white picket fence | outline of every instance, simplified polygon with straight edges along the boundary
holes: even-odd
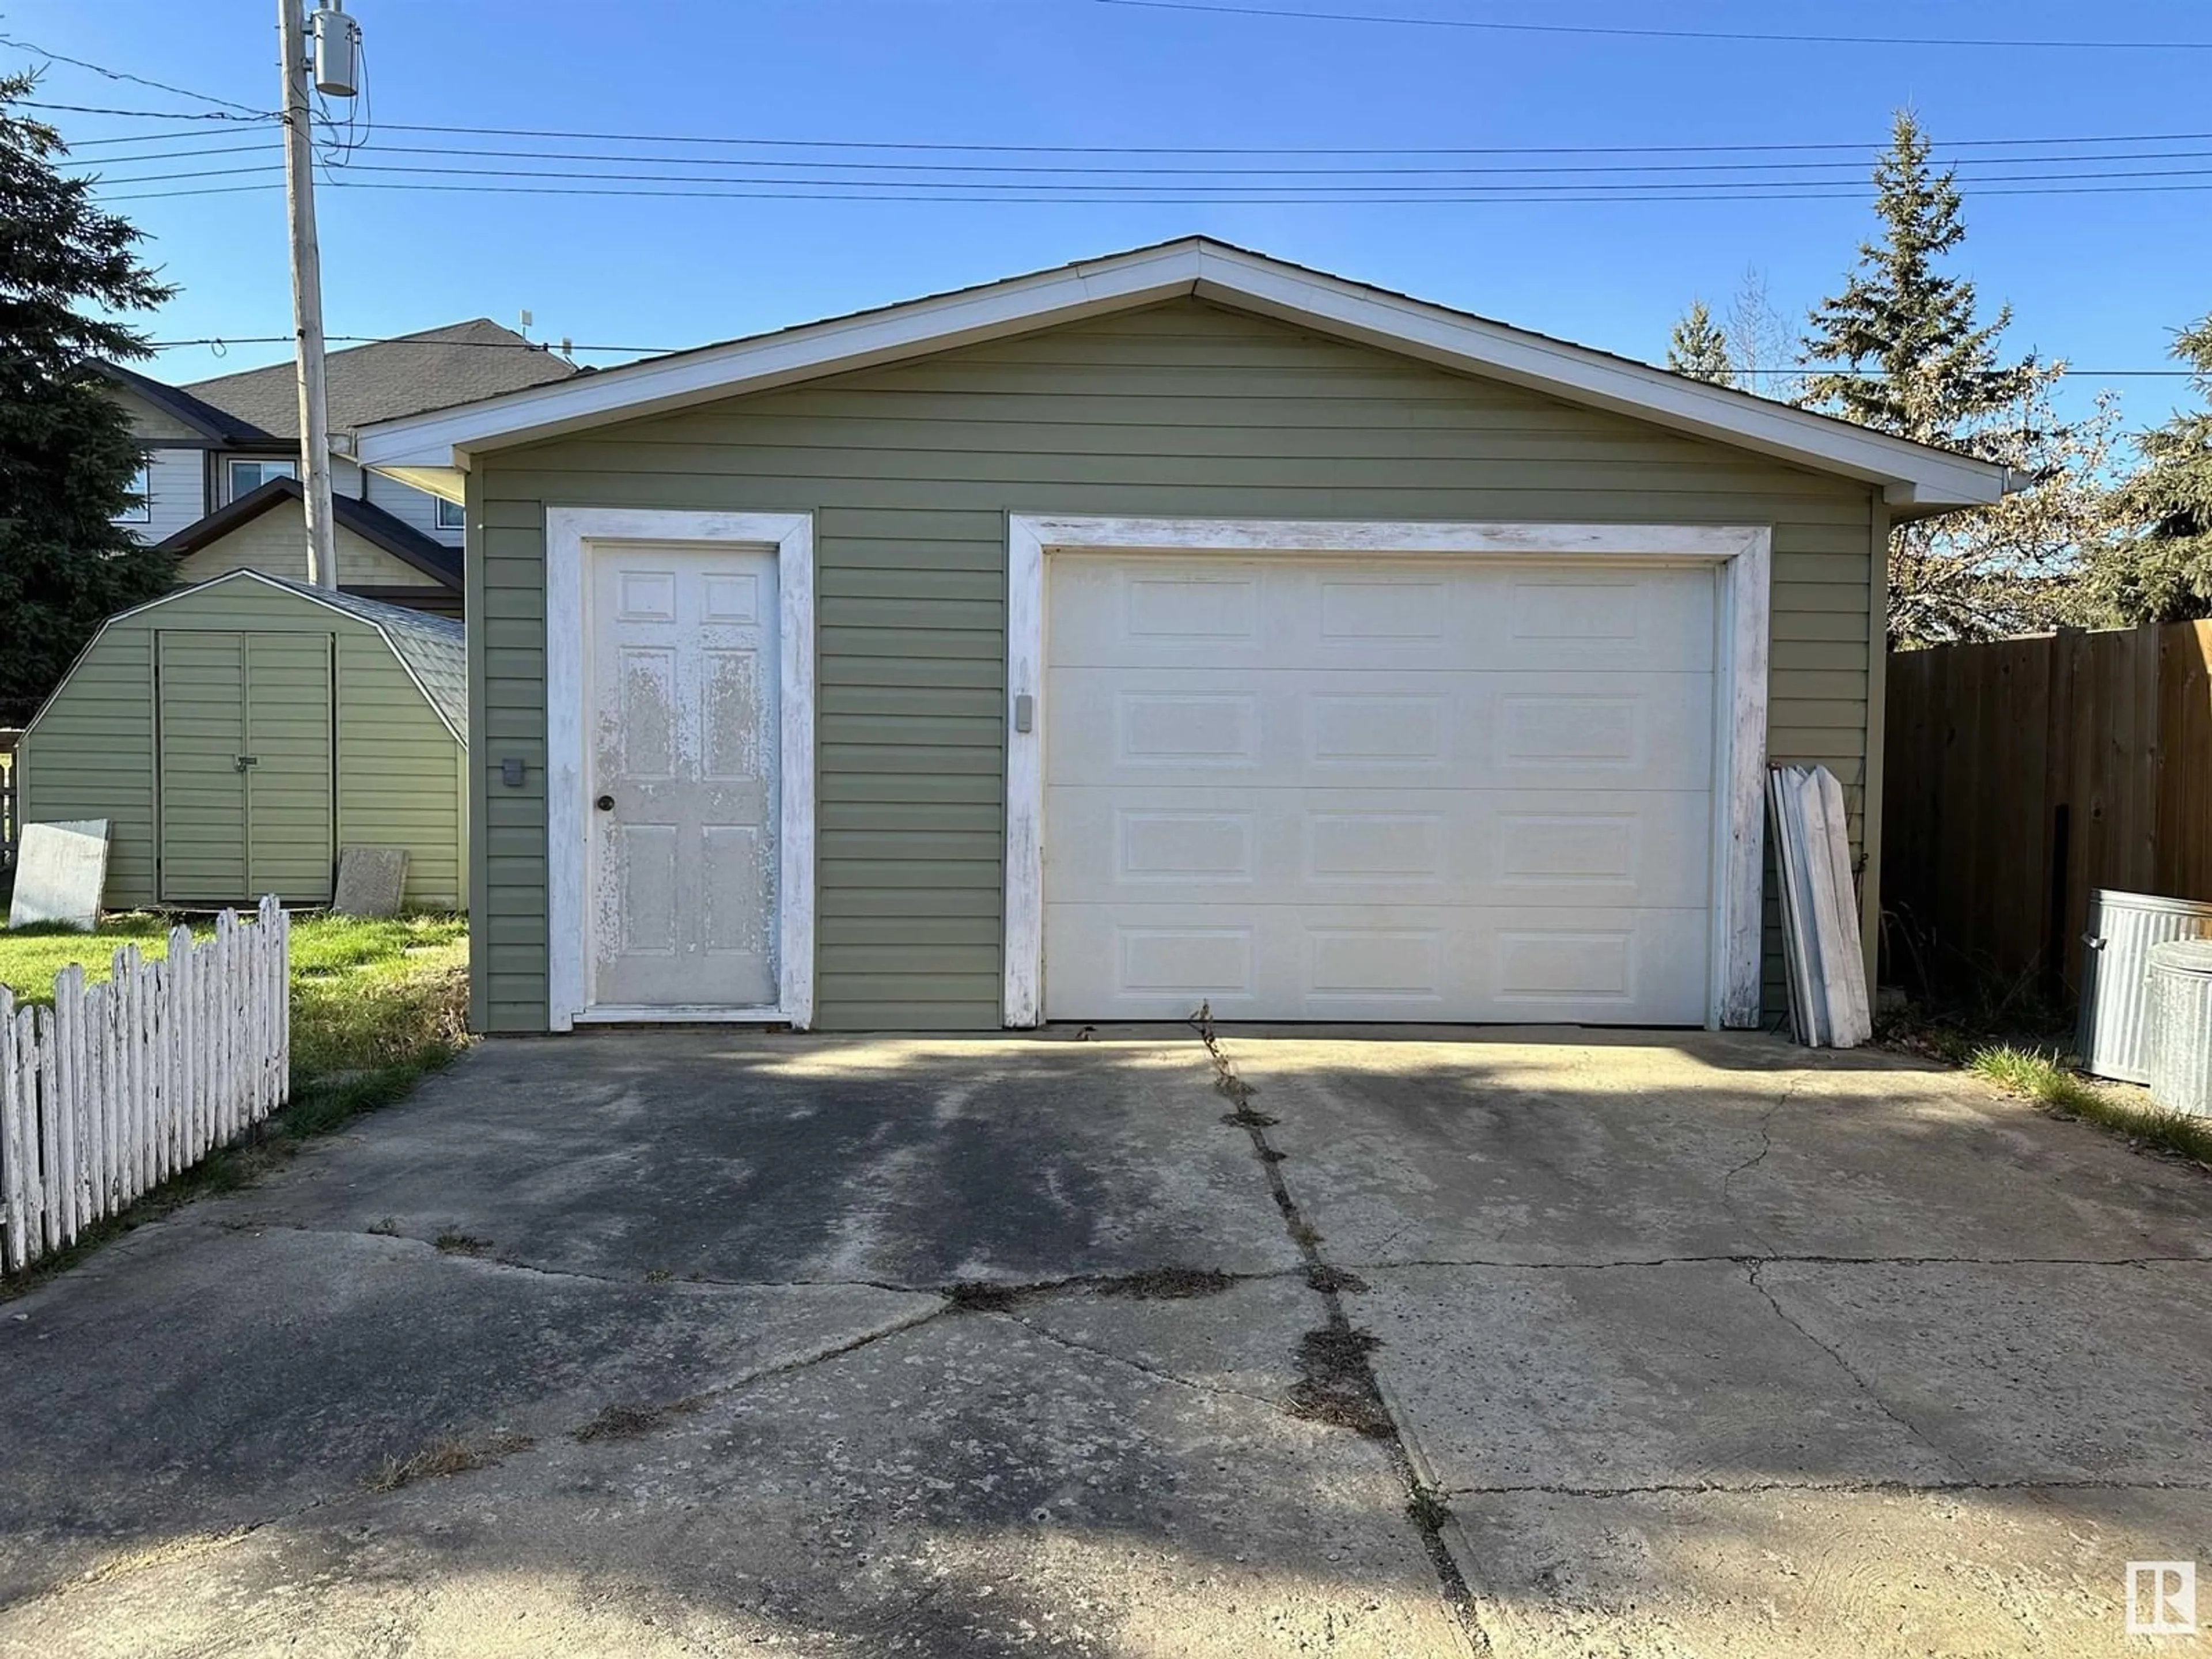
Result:
[[[0,1212],[8,1272],[72,1244],[82,1231],[234,1138],[284,1103],[289,1091],[289,915],[269,896],[249,925],[222,911],[212,938],[195,944],[187,927],[173,929],[166,959],[144,961],[134,945],[114,951],[111,981],[87,988],[81,966],[66,967],[56,979],[52,1006],[15,1008],[12,993],[0,986]]]

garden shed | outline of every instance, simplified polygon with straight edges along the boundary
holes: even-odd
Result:
[[[340,845],[401,847],[410,854],[404,901],[411,908],[458,909],[466,906],[465,658],[464,627],[455,621],[239,569],[110,617],[27,727],[19,751],[25,821],[106,819],[112,824],[106,907],[234,905],[272,891],[289,904],[329,902]]]

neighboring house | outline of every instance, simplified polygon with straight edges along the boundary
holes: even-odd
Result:
[[[590,1020],[721,1019],[837,1027],[977,1029],[1058,1020],[1182,1018],[1205,1001],[1221,1019],[1751,1025],[1780,1000],[1780,960],[1763,918],[1763,782],[1769,761],[1826,763],[1844,783],[1869,906],[1877,890],[1885,547],[1892,522],[1999,500],[1998,467],[1196,238],[607,371],[368,428],[363,464],[468,500],[472,750],[473,1018],[491,1031],[537,1032]]]
[[[366,472],[349,457],[356,432],[367,423],[566,378],[578,371],[566,360],[484,319],[331,353],[326,360],[338,584],[346,592],[453,616],[460,614],[462,527],[458,507],[409,484]],[[307,574],[301,490],[295,372],[289,362],[173,387],[129,369],[107,370],[148,451],[137,489],[142,501],[118,521],[178,556],[179,580],[191,583],[238,568],[303,580]]]
[[[356,843],[406,849],[405,904],[413,908],[453,909],[465,904],[465,645],[459,622],[240,569],[109,617],[24,732],[20,747],[26,817],[46,820],[106,819],[111,826],[104,903],[109,908],[246,904],[271,891],[290,904],[329,902],[337,848]]]

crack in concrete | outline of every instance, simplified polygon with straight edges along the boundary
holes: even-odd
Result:
[[[1322,1333],[1359,1349],[1358,1368],[1364,1373],[1384,1432],[1376,1437],[1407,1494],[1407,1513],[1432,1566],[1443,1600],[1465,1639],[1478,1654],[1490,1652],[1491,1644],[1479,1617],[1476,1598],[1442,1534],[1449,1513],[1420,1478],[1402,1427],[1375,1377],[1360,1343],[1373,1341],[1354,1330],[1342,1302],[1342,1270],[1328,1261],[1320,1250],[1321,1235],[1304,1217],[1282,1172],[1284,1161],[1268,1140],[1266,1129],[1279,1120],[1253,1110],[1249,1103],[1256,1091],[1242,1077],[1221,1044],[1206,1004],[1202,1003],[1188,1023],[1199,1036],[1214,1070],[1216,1089],[1237,1108],[1223,1121],[1246,1132],[1283,1219],[1286,1232],[1305,1263],[1310,1287],[1322,1301],[1328,1320]]]
[[[1897,1495],[2051,1491],[2109,1492],[2212,1492],[2212,1481],[2136,1480],[2087,1478],[1912,1480],[1893,1479],[1657,1482],[1600,1486],[1565,1483],[1505,1483],[1449,1488],[1445,1495],[1455,1498],[1540,1495],[1600,1498],[1631,1498],[1646,1495],[1753,1495],[1774,1493]]]
[[[1750,1261],[1744,1264],[1747,1283],[1767,1304],[1778,1318],[1826,1354],[1834,1364],[1881,1414],[1928,1450],[1944,1466],[1955,1468],[1957,1462],[1879,1394],[1869,1379],[1848,1360],[1838,1347],[1817,1336],[1783,1307],[1774,1292],[1762,1281],[1760,1261]]]
[[[1352,1272],[1381,1273],[1401,1269],[1467,1267],[1530,1271],[1604,1271],[1700,1265],[1802,1265],[1858,1267],[1918,1267],[1924,1266],[2021,1267],[2051,1266],[2142,1268],[2173,1265],[2212,1267],[2212,1257],[2192,1255],[2149,1255],[2107,1257],[2055,1256],[1864,1255],[1814,1253],[1727,1253],[1683,1255],[1595,1261],[1529,1261],[1482,1257],[1427,1257],[1351,1263]]]
[[[872,1289],[891,1294],[956,1297],[964,1291],[988,1290],[1024,1300],[1060,1295],[1114,1293],[1164,1273],[1199,1270],[1233,1285],[1304,1276],[1306,1267],[1248,1270],[1191,1269],[1180,1262],[1123,1273],[1087,1273],[1036,1280],[950,1280],[913,1282],[863,1279],[728,1279],[694,1273],[681,1277],[611,1273],[549,1266],[498,1253],[441,1248],[428,1239],[376,1227],[319,1227],[300,1223],[268,1220],[201,1224],[225,1232],[289,1232],[307,1237],[380,1238],[430,1251],[441,1260],[555,1279],[574,1279],[592,1284],[659,1290],[688,1286],[716,1291]]]
[[[1725,1172],[1721,1183],[1720,1196],[1723,1207],[1741,1220],[1741,1213],[1735,1203],[1733,1188],[1736,1180],[1765,1161],[1773,1149],[1773,1122],[1778,1113],[1794,1099],[1802,1085],[1810,1079],[1802,1073],[1792,1075],[1781,1093],[1760,1116],[1757,1127],[1759,1143],[1756,1152]]]
[[[1000,1310],[990,1316],[1006,1320],[1044,1340],[1072,1351],[1109,1361],[1147,1376],[1205,1394],[1255,1403],[1279,1414],[1285,1414],[1282,1401],[1243,1389],[1203,1382],[1040,1326],[1011,1310]]]

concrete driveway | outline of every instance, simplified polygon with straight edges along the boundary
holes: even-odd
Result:
[[[678,1032],[487,1044],[425,1090],[248,1192],[191,1206],[0,1309],[0,1652],[13,1654],[1006,1654],[2075,1655],[2151,1650],[2122,1634],[2124,1563],[2212,1557],[2212,1180],[1890,1057],[1816,1057],[1761,1037],[1568,1036],[1533,1042],[1225,1037],[1225,1066],[1180,1029],[1108,1042],[837,1041]]]

